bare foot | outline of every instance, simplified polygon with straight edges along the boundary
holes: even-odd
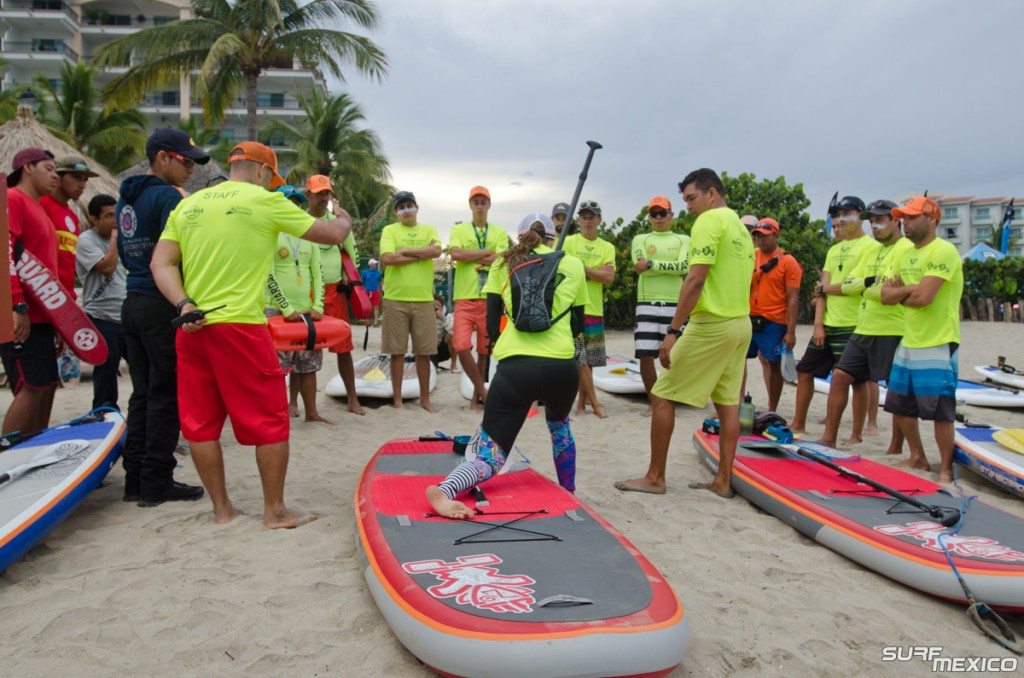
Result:
[[[846,439],[842,441],[842,446],[847,446],[862,443],[863,441],[862,437],[852,435]]]
[[[349,402],[347,406],[347,411],[354,414],[362,416],[365,415],[365,411],[361,406],[358,401],[354,402]]]
[[[439,412],[439,408],[433,406],[429,400],[423,400],[421,397],[420,402],[420,407],[426,411],[431,413],[435,413]]]
[[[948,484],[953,483],[954,479],[951,471],[940,471],[938,475],[938,483]]]
[[[593,405],[593,411],[596,416],[603,419],[608,417],[608,414],[604,411],[602,406],[598,405]]]
[[[301,511],[289,509],[285,509],[277,513],[265,513],[263,523],[266,528],[271,529],[292,529],[309,523],[315,520],[319,517],[316,513],[309,513]]]
[[[719,496],[728,499],[734,497],[734,491],[728,486],[724,488],[720,487],[713,482],[692,482],[687,485],[692,489],[701,489],[710,491]]]
[[[291,417],[299,417],[300,414],[299,409],[297,404],[289,404],[289,413]]]
[[[900,448],[895,448],[891,447],[886,450],[885,454],[888,455],[901,455],[902,453],[902,449]]]
[[[651,406],[647,406],[641,414],[641,416],[646,417],[648,418],[652,416],[653,412],[653,410]]]
[[[479,399],[473,398],[471,401],[470,406],[471,404],[471,410],[475,412],[480,410],[481,406],[478,400]]]
[[[316,412],[307,413],[305,419],[306,422],[317,422],[332,425],[334,423],[324,418]]]
[[[405,409],[403,401],[401,399],[397,399],[393,401],[392,406],[395,409]]]
[[[835,449],[836,445],[836,441],[833,439],[829,439],[821,438],[814,442],[818,444]]]
[[[873,423],[868,423],[865,428],[864,436],[871,437],[879,435],[879,430],[877,425]]]
[[[242,514],[242,512],[237,510],[231,505],[229,504],[225,510],[221,511],[214,511],[214,522],[217,524],[225,524],[230,522],[237,516]]]
[[[911,468],[924,471],[929,471],[932,469],[926,459],[920,459],[908,458],[897,463],[895,466],[903,468]]]
[[[806,435],[806,429],[802,426],[797,426],[791,425],[790,428],[794,435]]]
[[[469,519],[474,515],[473,511],[463,503],[450,499],[436,486],[429,486],[426,490],[426,495],[427,499],[438,515],[445,517],[457,519]]]
[[[577,417],[584,416],[586,413],[585,407],[577,407],[576,411],[576,415]]]
[[[827,422],[827,417],[823,417],[817,421],[817,424],[821,425],[825,425]]]
[[[636,478],[616,482],[612,485],[618,490],[624,492],[635,492],[655,494],[666,494],[666,487],[664,483],[658,484],[653,483],[644,478]]]

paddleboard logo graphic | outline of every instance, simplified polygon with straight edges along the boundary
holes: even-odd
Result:
[[[439,599],[452,598],[461,605],[471,605],[479,609],[503,613],[522,613],[532,611],[532,605],[536,602],[535,591],[528,587],[537,581],[526,575],[501,575],[494,566],[504,562],[494,554],[459,556],[453,563],[437,559],[403,563],[403,569],[410,574],[434,574],[441,583],[426,589],[432,596]]]
[[[91,350],[97,346],[98,342],[97,334],[92,329],[84,328],[77,331],[73,336],[73,341],[75,346],[83,351],[87,351]]]
[[[956,555],[993,561],[1012,562],[1024,562],[1024,553],[999,544],[999,542],[990,538],[971,536],[951,535],[944,540],[949,552]],[[943,549],[938,540],[939,535],[947,530],[942,525],[929,521],[920,521],[899,525],[884,525],[873,527],[877,531],[894,536],[905,536],[921,541],[924,547],[941,553]]]

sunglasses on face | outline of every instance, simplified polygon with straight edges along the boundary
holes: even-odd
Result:
[[[171,151],[164,151],[168,156],[182,165],[186,168],[190,169],[194,167],[196,163],[192,158],[189,158],[179,153]]]
[[[661,209],[663,210],[653,210],[649,211],[649,216],[652,218],[663,218],[671,213],[667,210]]]

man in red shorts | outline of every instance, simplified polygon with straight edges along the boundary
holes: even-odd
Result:
[[[347,282],[342,269],[342,251],[347,252],[353,262],[357,261],[354,236],[351,232],[341,245],[327,244],[319,244],[323,274],[324,294],[323,298],[324,314],[348,322],[350,321],[345,293],[338,288]],[[338,370],[346,389],[347,397],[347,411],[359,415],[366,414],[359,402],[355,389],[355,377],[353,356],[354,345],[350,335],[346,341],[331,348],[329,352],[337,354]],[[308,178],[306,182],[308,202],[307,213],[318,219],[324,219],[334,194],[330,180],[326,175],[317,174]],[[339,217],[344,213],[335,201],[334,206],[334,216]]]
[[[59,382],[56,359],[55,332],[42,308],[27,299],[14,266],[23,248],[33,254],[52,271],[57,272],[57,237],[52,223],[39,203],[40,197],[49,194],[58,182],[53,153],[39,148],[27,148],[14,155],[11,173],[7,176],[8,197],[9,255],[14,341],[0,345],[0,355],[15,398],[3,419],[2,434],[19,431],[23,434],[34,433],[48,427],[56,387]]]
[[[288,461],[289,414],[284,378],[263,312],[264,289],[279,233],[284,232],[318,243],[341,243],[352,228],[347,213],[328,221],[315,220],[280,193],[268,191],[285,184],[278,173],[276,153],[258,142],[241,142],[229,153],[230,180],[185,198],[171,214],[152,258],[153,275],[162,293],[182,315],[198,309],[209,310],[205,318],[185,323],[176,338],[179,412],[183,436],[191,442],[191,456],[213,505],[215,522],[227,523],[236,513],[227,495],[220,438],[225,419],[229,417],[237,440],[241,445],[254,445],[264,493],[264,525],[269,528],[294,528],[316,517],[286,507],[284,500],[284,484]]]

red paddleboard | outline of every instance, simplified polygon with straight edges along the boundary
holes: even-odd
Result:
[[[304,314],[301,321],[287,322],[283,316],[271,316],[267,321],[276,350],[284,351],[316,350],[336,346],[352,336],[349,324],[342,320],[327,316],[315,321]]]
[[[363,286],[360,275],[353,261],[347,252],[342,251],[342,260],[343,270],[348,281],[348,290],[347,297],[354,319],[365,320],[372,317],[372,306],[369,294]]]
[[[102,365],[108,357],[108,347],[103,337],[82,309],[59,281],[57,275],[51,271],[33,254],[25,248],[14,266],[27,299],[42,311],[71,350],[84,361],[93,365]]]

